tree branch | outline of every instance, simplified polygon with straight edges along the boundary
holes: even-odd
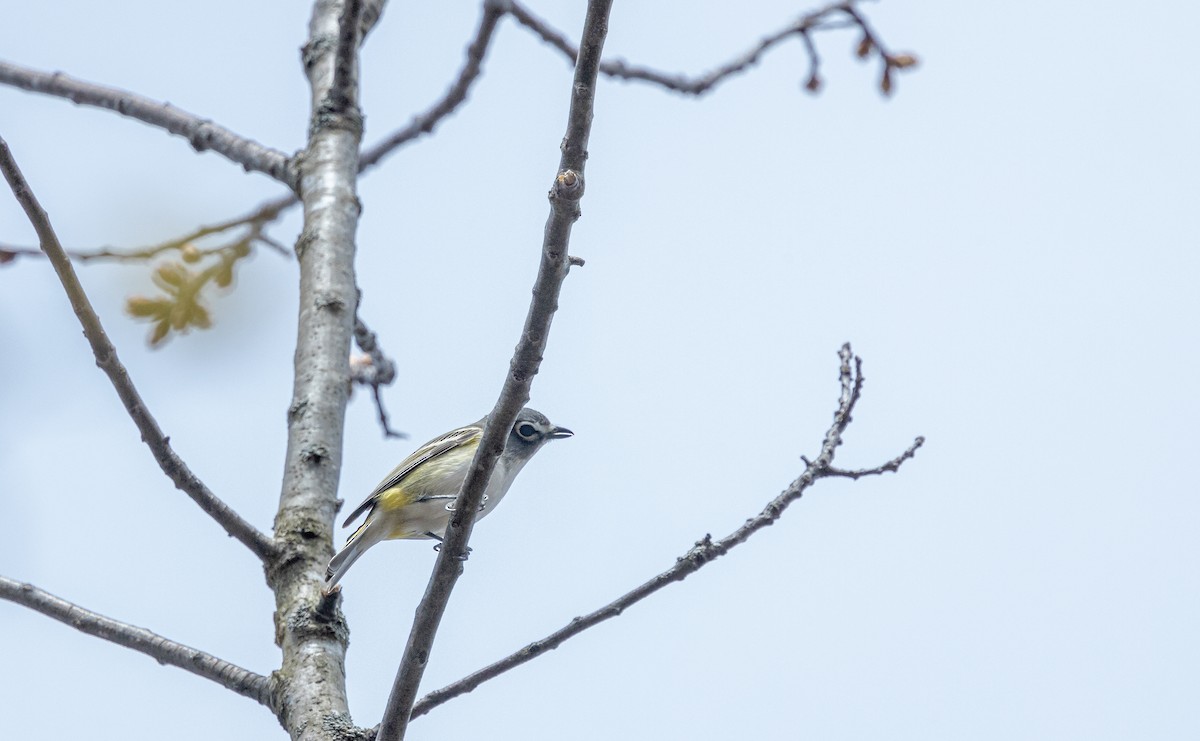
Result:
[[[406,438],[405,434],[392,430],[381,396],[381,387],[392,384],[396,376],[396,365],[383,351],[379,345],[376,334],[370,330],[356,313],[355,317],[354,334],[355,343],[364,354],[351,356],[350,362],[351,382],[371,388],[380,424],[386,438]]]
[[[300,267],[298,324],[293,395],[288,412],[288,444],[275,532],[284,554],[268,567],[268,581],[276,595],[276,637],[282,651],[280,716],[294,739],[319,739],[335,718],[349,724],[344,671],[348,633],[343,617],[335,611],[319,611],[324,571],[332,552],[338,485],[342,461],[345,414],[350,388],[349,356],[358,296],[354,276],[355,235],[361,208],[355,190],[363,119],[358,107],[358,58],[361,0],[315,0],[302,59],[312,92],[312,115],[307,148],[297,157],[305,225],[295,248]]]
[[[0,169],[37,233],[42,247],[59,277],[93,351],[97,364],[108,376],[123,404],[164,473],[233,537],[240,541],[262,560],[268,560],[274,554],[274,545],[270,539],[251,525],[211,492],[175,453],[134,386],[89,301],[46,215],[21,173],[5,141],[0,137]]]
[[[241,165],[245,170],[263,173],[295,190],[297,181],[286,154],[239,135],[211,121],[177,108],[169,103],[152,100],[128,91],[75,79],[61,73],[47,73],[0,61],[0,83],[32,92],[65,98],[75,103],[111,110],[185,138],[198,151],[212,150]]]
[[[853,2],[839,2],[811,12],[763,39],[741,55],[703,75],[691,78],[630,64],[618,59],[601,62],[600,71],[610,76],[653,83],[684,94],[703,95],[734,75],[751,67],[769,50],[795,34],[801,38],[808,56],[810,72],[804,87],[813,93],[819,91],[823,84],[819,71],[821,60],[812,37],[813,32],[844,28],[858,28],[863,35],[858,47],[858,56],[866,57],[877,51],[884,64],[880,85],[886,95],[893,90],[892,71],[906,69],[918,63],[914,55],[891,53]],[[465,102],[470,88],[482,73],[482,64],[501,18],[507,13],[572,60],[577,51],[566,37],[514,0],[484,0],[479,25],[467,49],[467,59],[444,96],[402,127],[360,153],[359,173],[373,167],[402,146],[434,130],[440,122]],[[293,193],[266,202],[246,216],[226,222],[230,227],[252,222],[269,213],[271,220],[300,201]],[[168,243],[125,253],[110,249],[68,252],[76,260],[108,259],[137,261],[149,250],[157,252],[173,247]],[[19,257],[41,254],[38,250],[0,244],[0,266]],[[382,12],[382,3],[376,2],[364,5],[362,27],[364,35]],[[278,249],[277,244],[260,229],[253,239]],[[834,17],[840,13],[846,17],[839,20]]]
[[[524,328],[497,402],[489,415],[475,457],[454,506],[455,516],[450,522],[425,593],[417,611],[379,731],[383,741],[397,741],[404,737],[416,695],[439,625],[455,583],[462,570],[467,544],[485,487],[520,408],[528,401],[531,383],[540,366],[561,287],[569,269],[568,246],[572,225],[580,216],[579,202],[584,190],[584,170],[594,108],[595,89],[602,50],[607,31],[611,0],[590,0],[582,33],[583,49],[575,69],[566,134],[561,145],[560,167],[549,195],[551,208],[545,229],[540,266]]]
[[[474,37],[468,46],[466,61],[446,93],[427,110],[415,116],[408,124],[362,152],[360,160],[360,172],[377,164],[386,156],[402,145],[433,131],[440,121],[455,111],[466,100],[470,87],[482,73],[482,64],[500,18],[507,12],[508,2],[494,0],[485,0],[482,5],[482,14]]]
[[[508,10],[505,0],[484,0],[478,29],[467,48],[467,58],[447,92],[423,112],[413,117],[409,123],[360,153],[359,173],[376,165],[398,148],[434,130],[438,124],[465,102],[470,88],[482,73],[482,65],[499,20]],[[61,95],[79,103],[87,103],[111,109],[141,119],[135,112],[168,108],[178,116],[191,116],[183,111],[116,89],[73,80],[60,73],[46,74],[0,61],[0,82],[36,92]],[[106,247],[95,250],[69,250],[68,254],[76,261],[106,260],[123,261],[141,261],[204,236],[247,224],[258,227],[254,239],[277,249],[277,244],[261,230],[286,210],[300,203],[300,199],[292,192],[263,203],[248,214],[208,227],[201,227],[188,235],[156,245],[128,250]],[[380,0],[371,0],[363,4],[360,27],[363,37],[375,26],[385,4]],[[0,266],[19,257],[41,256],[41,250],[0,243]],[[76,100],[69,91],[81,86],[100,93],[98,102]],[[53,78],[67,88],[61,93],[32,88],[31,84]],[[140,105],[130,106],[122,102],[122,95]],[[277,178],[294,190],[296,184]],[[209,124],[216,130],[225,131],[214,124]]]
[[[66,254],[75,262],[109,261],[116,262],[145,262],[171,250],[186,250],[196,241],[243,226],[248,227],[248,231],[231,244],[261,242],[288,257],[292,253],[265,234],[265,228],[278,217],[287,204],[277,199],[267,202],[248,214],[215,224],[198,227],[191,232],[176,238],[140,248],[120,249],[109,246],[93,249],[65,249]],[[41,249],[0,244],[0,265],[18,257],[46,257]],[[209,249],[197,249],[196,254],[205,256],[223,248],[218,247]]]
[[[386,4],[386,0],[363,0],[361,4],[361,8],[359,12],[359,31],[360,45],[364,42],[367,36],[370,32],[377,24],[380,19]]]
[[[409,124],[397,130],[372,146],[362,151],[359,160],[359,173],[372,168],[397,149],[425,134],[431,133],[442,120],[454,112],[466,99],[470,88],[482,73],[482,64],[500,18],[508,11],[505,0],[485,0],[479,26],[467,49],[466,62],[445,94],[423,112],[413,117]],[[166,251],[179,248],[196,239],[243,225],[250,225],[254,230],[251,239],[265,244],[280,252],[279,244],[265,234],[265,227],[283,212],[300,203],[300,199],[292,192],[262,203],[251,212],[216,225],[201,227],[185,236],[155,245],[127,250],[105,247],[94,250],[67,250],[72,259],[80,262],[108,260],[123,262],[143,261]],[[20,246],[0,244],[0,266],[19,257],[42,256],[40,250]],[[377,1],[364,3],[361,28],[364,35],[372,28],[382,11],[383,2]],[[6,64],[0,61],[0,73]],[[7,65],[18,70],[22,68]]]
[[[630,64],[620,59],[605,60],[599,70],[606,75],[620,79],[648,82],[682,94],[700,96],[711,91],[719,84],[757,64],[766,52],[793,36],[801,36],[810,60],[810,74],[805,87],[814,93],[821,87],[818,71],[820,61],[810,35],[814,31],[855,26],[862,31],[865,40],[860,45],[859,57],[865,57],[873,50],[878,50],[884,63],[883,92],[891,93],[891,70],[915,66],[916,58],[909,54],[891,55],[856,8],[856,0],[833,3],[808,13],[777,31],[766,36],[744,52],[707,73],[694,77],[666,73],[643,66]],[[563,35],[515,0],[511,1],[509,11],[517,21],[573,61],[576,55],[576,47]],[[846,23],[838,23],[837,17],[844,17]]]
[[[829,466],[820,471],[819,476],[823,478],[828,477],[843,477],[856,480],[865,476],[880,475],[886,472],[898,472],[900,466],[906,461],[914,457],[917,450],[924,444],[925,440],[924,436],[918,436],[908,448],[895,458],[881,465],[867,469],[861,469],[847,470]]]
[[[506,657],[422,698],[413,708],[412,717],[423,715],[444,702],[473,690],[481,684],[540,655],[601,622],[620,615],[626,609],[670,584],[678,582],[720,557],[764,527],[773,524],[790,504],[798,499],[817,479],[844,474],[831,465],[862,389],[861,359],[852,355],[848,342],[841,348],[839,378],[841,393],[833,424],[828,430],[815,463],[805,459],[805,471],[758,514],[726,537],[714,542],[711,535],[705,535],[671,567],[606,605],[584,616],[575,618],[564,627]],[[906,451],[892,461],[862,474],[898,469],[903,462],[911,458],[925,440],[919,436]]]
[[[122,622],[88,610],[28,584],[0,576],[0,597],[29,608],[66,624],[82,632],[150,656],[160,663],[174,666],[215,682],[226,688],[274,709],[274,684],[270,678],[255,673],[201,651],[170,640],[148,630]]]

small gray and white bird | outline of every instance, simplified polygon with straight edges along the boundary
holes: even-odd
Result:
[[[475,423],[453,430],[425,444],[402,461],[344,521],[344,528],[367,511],[367,518],[349,537],[343,547],[330,561],[326,575],[326,591],[331,590],[364,552],[380,541],[392,539],[442,539],[449,522],[454,502],[466,477],[482,435],[486,417]],[[530,408],[523,408],[517,416],[485,490],[478,519],[482,519],[501,501],[521,469],[547,441],[573,436],[572,430],[553,425],[544,415]]]

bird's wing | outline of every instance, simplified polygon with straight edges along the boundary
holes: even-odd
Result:
[[[456,447],[481,435],[483,426],[477,423],[456,429],[427,443],[404,459],[345,520],[343,527],[347,526],[365,512],[375,506],[383,492],[396,486],[410,473],[420,465],[447,452]]]

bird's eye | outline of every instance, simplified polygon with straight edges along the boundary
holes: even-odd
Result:
[[[522,438],[529,441],[536,439],[539,435],[537,430],[531,423],[521,423],[516,426],[516,433]]]

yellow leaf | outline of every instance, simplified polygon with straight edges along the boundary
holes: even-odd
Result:
[[[162,298],[150,298],[138,296],[131,296],[126,301],[126,310],[131,316],[141,318],[159,318],[165,316],[173,303],[168,299]]]

